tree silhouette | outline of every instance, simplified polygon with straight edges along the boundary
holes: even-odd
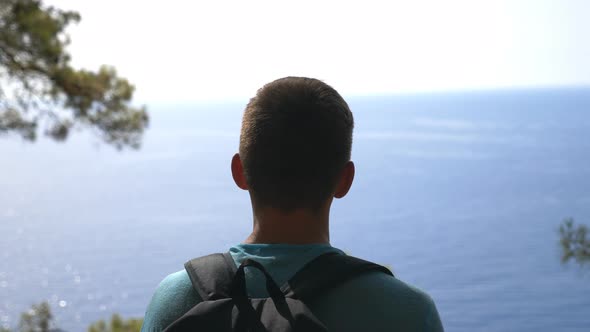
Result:
[[[44,129],[44,133],[55,140],[61,141],[66,139],[72,128],[77,127],[91,128],[103,140],[119,148],[128,147],[136,148],[140,146],[142,135],[148,124],[148,117],[145,107],[132,107],[130,103],[135,87],[125,79],[118,77],[114,68],[103,66],[96,72],[71,68],[70,56],[66,50],[70,38],[65,32],[67,25],[80,21],[80,15],[76,12],[60,10],[50,6],[44,6],[41,0],[0,0],[0,134],[16,133],[25,139],[31,141],[35,140],[40,127]]]
[[[64,331],[54,326],[53,315],[51,312],[50,305],[46,302],[41,302],[43,303],[33,305],[30,310],[21,314],[18,330],[18,332],[62,332]],[[139,332],[143,323],[143,319],[139,318],[124,319],[118,314],[113,314],[109,323],[104,320],[102,320],[93,323],[88,327],[88,332]],[[0,332],[11,332],[11,330],[0,326]]]
[[[562,263],[566,263],[571,260],[578,262],[576,263],[582,264],[590,262],[590,239],[587,238],[588,233],[588,229],[586,225],[575,225],[573,218],[566,218],[560,226],[559,228],[560,238],[560,243],[562,250],[562,255],[561,259]]]
[[[43,303],[33,305],[29,311],[22,314],[19,325],[19,332],[47,332],[52,331],[52,322],[53,316],[51,312],[49,304],[46,302],[41,302]]]

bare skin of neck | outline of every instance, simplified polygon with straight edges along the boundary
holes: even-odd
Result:
[[[331,199],[326,206],[319,211],[313,211],[306,209],[300,209],[287,213],[275,208],[253,208],[253,231],[244,242],[248,244],[262,243],[305,244],[329,244],[329,214]]]
[[[262,206],[258,206],[251,196],[253,215],[253,231],[244,243],[269,243],[298,244],[329,243],[329,215],[332,202],[334,198],[341,198],[345,196],[351,187],[354,178],[355,170],[353,161],[348,161],[343,167],[337,179],[337,183],[333,193],[318,211],[303,208],[287,213],[279,209]],[[248,191],[249,187],[245,177],[242,163],[239,154],[236,153],[232,158],[231,167],[232,176],[238,188]]]

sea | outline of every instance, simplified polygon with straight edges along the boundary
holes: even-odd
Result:
[[[387,266],[400,279],[427,292],[435,302],[446,331],[590,331],[590,265],[562,264],[558,229],[564,218],[573,218],[577,224],[590,225],[590,86],[405,94],[384,96],[346,97],[356,118],[352,156],[358,172],[349,195],[334,202],[331,217],[331,244],[349,253]],[[55,326],[66,331],[85,331],[91,323],[118,313],[126,318],[143,316],[155,288],[167,274],[183,269],[183,263],[192,257],[223,251],[247,238],[252,226],[248,194],[235,186],[230,175],[230,161],[238,146],[239,131],[244,102],[148,104],[151,120],[140,150],[118,150],[104,143],[88,128],[77,131],[63,144],[41,137],[33,144],[9,135],[0,138],[0,327],[17,328],[20,315],[36,303],[48,300],[55,318]]]

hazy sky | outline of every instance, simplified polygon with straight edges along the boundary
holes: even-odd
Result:
[[[324,80],[345,95],[359,95],[438,90],[472,89],[522,86],[590,84],[590,0],[474,1],[320,1],[237,1],[61,0],[46,0],[47,4],[80,12],[83,21],[69,30],[72,38],[70,50],[75,66],[94,69],[103,64],[113,65],[137,86],[136,99],[141,102],[160,101],[188,101],[245,98],[253,95],[258,87],[276,78],[289,75],[311,76]]]

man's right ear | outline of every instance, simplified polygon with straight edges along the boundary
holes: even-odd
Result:
[[[343,197],[347,194],[351,187],[354,179],[355,171],[355,167],[353,161],[348,161],[345,165],[341,173],[334,196],[334,197],[339,199]]]
[[[231,163],[231,170],[234,181],[239,188],[244,190],[248,190],[248,187],[245,176],[241,159],[238,152],[233,157]]]

